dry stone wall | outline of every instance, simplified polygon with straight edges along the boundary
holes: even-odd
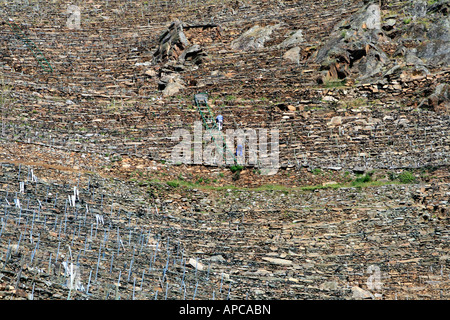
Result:
[[[155,199],[151,206],[146,203],[140,189],[117,180],[103,179],[97,176],[22,165],[1,164],[0,296],[4,299],[236,299],[359,299],[363,297],[377,299],[447,299],[449,294],[448,241],[448,212],[438,211],[434,215],[424,214],[423,206],[433,206],[435,202],[448,206],[449,184],[435,184],[418,189],[414,186],[383,186],[375,191],[350,188],[295,193],[242,191],[222,192],[221,209],[231,205],[229,210],[212,211],[207,209],[216,199],[209,193],[196,189]],[[379,270],[379,283],[367,284],[374,270]]]
[[[99,177],[100,166],[122,158],[167,161],[177,141],[170,139],[175,129],[193,130],[193,123],[201,119],[193,104],[193,94],[207,90],[213,111],[225,115],[224,129],[279,129],[281,167],[294,170],[322,168],[360,172],[372,169],[427,168],[448,168],[450,141],[448,103],[444,84],[450,83],[448,65],[415,74],[406,65],[415,60],[412,54],[402,67],[389,66],[378,78],[362,82],[350,79],[345,83],[318,83],[320,65],[313,59],[319,47],[328,40],[334,27],[361,9],[362,1],[189,1],[155,1],[137,2],[125,1],[90,2],[81,6],[81,29],[67,29],[66,3],[37,1],[4,3],[2,8],[38,46],[54,68],[54,73],[44,73],[27,47],[4,24],[0,30],[1,109],[0,234],[0,298],[5,299],[227,299],[359,299],[449,299],[449,198],[448,173],[432,179],[430,184],[385,185],[372,188],[319,188],[310,192],[298,190],[197,189],[193,187],[178,188],[156,181],[134,182]],[[176,19],[182,22],[187,40],[203,49],[208,58],[187,71],[173,64],[170,71],[180,77],[186,87],[174,95],[163,96],[157,85],[165,67],[152,61],[161,35]],[[388,37],[395,37],[402,17],[387,11],[404,12],[405,1],[388,1],[380,9]],[[271,32],[257,48],[232,47],[232,43],[256,25]],[[44,154],[37,164],[25,164],[33,155],[19,157],[32,148]],[[369,287],[367,281],[375,269],[380,271],[381,286]],[[391,42],[380,48],[391,56],[405,49]],[[404,38],[403,47],[413,47],[415,42]],[[285,59],[286,51],[294,49],[294,58]]]
[[[341,167],[348,170],[357,167],[375,168],[436,166],[448,164],[448,103],[444,99],[442,112],[434,113],[423,108],[425,99],[432,94],[437,83],[446,83],[449,79],[448,71],[413,79],[406,78],[399,74],[391,74],[377,82],[326,90],[316,88],[315,64],[308,57],[310,49],[325,42],[333,26],[360,9],[357,2],[343,6],[341,2],[286,2],[280,12],[263,9],[272,3],[268,2],[244,3],[232,10],[246,14],[245,24],[236,28],[237,20],[228,20],[215,5],[210,13],[218,19],[209,25],[202,19],[187,20],[185,31],[190,40],[200,41],[210,61],[191,71],[181,83],[196,84],[164,103],[157,88],[159,79],[151,61],[160,36],[170,23],[145,22],[152,6],[132,8],[114,2],[95,10],[83,10],[84,24],[80,30],[44,27],[64,20],[61,15],[54,15],[56,21],[27,25],[23,19],[17,21],[48,57],[55,70],[54,74],[42,74],[25,47],[7,29],[3,29],[3,41],[6,49],[3,61],[5,84],[16,89],[11,95],[11,105],[3,116],[3,138],[101,154],[134,155],[151,159],[168,160],[175,143],[169,138],[178,127],[192,130],[193,121],[200,119],[192,105],[193,93],[207,90],[214,101],[213,111],[225,114],[225,128],[277,128],[280,133],[280,161],[282,166]],[[282,23],[272,33],[262,48],[249,50],[233,49],[231,44],[246,30],[258,22],[262,25],[281,19]],[[301,63],[291,64],[282,57],[286,50],[280,45],[301,26],[303,41],[296,44],[302,56]],[[126,10],[131,10],[126,17],[136,15],[135,28],[114,26],[113,22],[123,18]],[[44,9],[49,17],[57,9],[56,5]],[[18,68],[11,59],[20,59]],[[21,15],[12,8],[11,15]],[[295,110],[282,111],[292,105]],[[164,10],[166,3],[159,3]]]

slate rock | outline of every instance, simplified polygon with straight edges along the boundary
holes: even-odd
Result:
[[[189,42],[186,37],[183,31],[183,26],[181,21],[175,19],[170,25],[159,37],[158,46],[153,56],[153,62],[156,63],[163,62],[172,59],[176,60],[184,49],[189,46]]]
[[[163,95],[166,96],[171,96],[175,95],[185,88],[186,87],[177,82],[172,82],[168,83],[162,92]]]
[[[279,28],[281,26],[278,24],[271,26],[271,25],[264,27],[257,25],[255,25],[241,35],[238,39],[234,40],[231,44],[231,48],[233,49],[245,51],[252,50],[260,49],[264,47],[265,42],[269,40],[271,35],[274,30]]]
[[[319,49],[315,58],[315,62],[321,64],[321,70],[328,70],[322,78],[322,82],[339,79],[344,79],[353,74],[356,79],[368,79],[382,72],[384,66],[388,63],[389,59],[387,55],[378,47],[378,41],[381,37],[381,12],[379,6],[375,4],[371,4],[352,15],[349,20],[346,20],[338,24],[333,30],[327,42]]]
[[[448,66],[450,63],[450,23],[449,19],[444,18],[437,23],[432,24],[427,30],[425,39],[417,48],[417,56],[422,59],[426,61],[427,65],[438,66]]]
[[[300,59],[300,48],[298,47],[294,47],[285,52],[285,53],[283,56],[283,58],[292,62],[298,64]]]
[[[262,259],[273,264],[286,266],[294,264],[293,263],[293,262],[289,260],[277,258],[267,257],[263,257]]]
[[[279,45],[280,48],[287,48],[292,46],[296,46],[299,44],[303,43],[305,40],[303,36],[303,32],[302,30],[298,30],[294,32],[293,32],[280,44]]]
[[[178,60],[179,63],[184,64],[187,62],[189,62],[192,64],[198,65],[204,62],[204,61],[207,56],[207,54],[200,45],[196,44],[194,44],[183,51],[179,57]]]

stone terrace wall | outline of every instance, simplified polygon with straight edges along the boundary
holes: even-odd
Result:
[[[415,185],[397,185],[383,186],[374,191],[370,189],[343,188],[286,194],[272,191],[260,192],[237,190],[231,194],[223,193],[219,200],[201,190],[191,189],[172,194],[169,186],[161,186],[170,195],[149,205],[145,200],[145,189],[112,179],[103,179],[95,175],[74,173],[22,165],[1,164],[0,169],[0,265],[2,269],[0,280],[0,297],[19,299],[85,299],[189,299],[282,299],[350,299],[358,297],[354,291],[367,286],[370,266],[379,267],[381,286],[370,291],[385,299],[449,299],[449,246],[448,211],[430,215],[422,206],[430,204],[430,196],[440,202],[448,201],[449,185],[443,183],[417,189]],[[73,263],[79,270],[80,289],[70,291],[70,276],[63,263]],[[227,210],[228,205],[236,203],[237,196],[241,207],[237,210]],[[74,205],[67,200],[74,194],[74,186],[79,190]],[[201,264],[201,269],[194,269],[195,261]]]
[[[102,154],[131,155],[167,161],[175,143],[169,139],[176,128],[192,129],[193,122],[200,119],[192,105],[192,95],[199,91],[209,91],[215,111],[225,115],[225,128],[277,128],[280,132],[280,161],[282,166],[341,167],[347,169],[364,166],[375,168],[435,166],[449,163],[449,115],[415,108],[424,96],[420,92],[433,89],[437,82],[449,82],[449,72],[412,81],[392,79],[385,83],[365,84],[339,89],[324,90],[315,85],[315,65],[307,60],[310,50],[324,41],[335,24],[359,8],[360,2],[344,2],[287,1],[277,10],[266,10],[274,4],[270,1],[244,3],[235,9],[229,2],[221,6],[212,4],[206,13],[197,15],[186,14],[186,24],[204,23],[207,15],[213,16],[222,36],[210,42],[200,27],[187,30],[188,37],[201,42],[210,57],[209,62],[188,75],[197,82],[196,87],[189,87],[176,98],[160,100],[155,81],[145,73],[158,37],[172,19],[182,15],[183,9],[175,6],[171,16],[164,19],[151,13],[155,6],[169,10],[165,2],[152,2],[147,6],[133,6],[110,1],[106,6],[83,8],[82,30],[70,30],[64,27],[67,15],[61,14],[64,5],[41,6],[41,10],[49,20],[39,19],[33,12],[33,7],[10,7],[8,12],[45,54],[55,69],[54,74],[43,74],[30,54],[7,28],[1,29],[4,48],[3,71],[4,83],[10,87],[10,104],[3,108],[2,137],[9,140],[41,144],[76,151]],[[229,44],[246,29],[257,23],[270,24],[278,21],[282,23],[264,49],[241,52],[230,49]],[[287,63],[282,57],[284,51],[277,46],[287,32],[299,29],[304,30],[305,42],[300,44],[303,60],[298,64]],[[339,102],[349,97],[366,99],[365,105],[347,106],[324,99],[328,96]],[[184,9],[189,14],[196,10],[195,5]],[[294,105],[296,111],[287,110],[286,105]]]

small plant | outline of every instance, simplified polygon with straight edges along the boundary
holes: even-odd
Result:
[[[240,177],[240,173],[243,169],[243,166],[239,165],[234,165],[230,167],[231,172],[235,173],[234,174],[232,178],[233,181],[235,181],[239,179]]]
[[[312,170],[312,173],[315,175],[317,175],[321,173],[322,172],[320,168],[316,168]]]
[[[238,172],[242,171],[243,170],[243,166],[239,165],[234,165],[230,167],[231,172],[235,173]]]
[[[167,184],[168,185],[174,188],[180,187],[179,186],[180,184],[176,181],[168,181]]]
[[[143,176],[143,172],[139,170],[134,170],[132,174],[135,176],[143,177],[141,176]]]
[[[411,172],[407,171],[403,171],[403,172],[399,174],[398,178],[401,183],[413,183],[416,179],[416,178]]]
[[[407,25],[408,24],[411,22],[412,18],[408,17],[410,18],[405,18],[403,21],[403,23]]]
[[[346,80],[344,79],[342,80],[331,80],[325,81],[324,86],[326,88],[332,88],[341,87],[345,86],[346,82]]]
[[[353,183],[351,184],[356,185],[364,183],[367,183],[372,181],[371,174],[366,174],[363,176],[357,177]]]

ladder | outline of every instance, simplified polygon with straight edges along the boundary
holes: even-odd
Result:
[[[216,123],[214,114],[207,101],[208,97],[207,93],[199,93],[194,95],[194,99],[197,109],[201,115],[202,121],[205,127],[205,129],[211,133],[213,133],[213,130],[219,130]],[[223,150],[218,146],[215,138],[214,134],[210,134],[216,146],[216,148],[223,157],[225,164],[226,162],[226,157],[225,152],[231,155],[235,164],[237,164],[237,160],[233,151],[228,146],[223,135],[222,134],[223,146]]]
[[[28,39],[19,26],[10,18],[9,17],[7,23],[18,38],[18,39],[22,40],[34,56],[43,70],[50,73],[54,71],[52,67],[43,54],[36,46],[32,40]]]

